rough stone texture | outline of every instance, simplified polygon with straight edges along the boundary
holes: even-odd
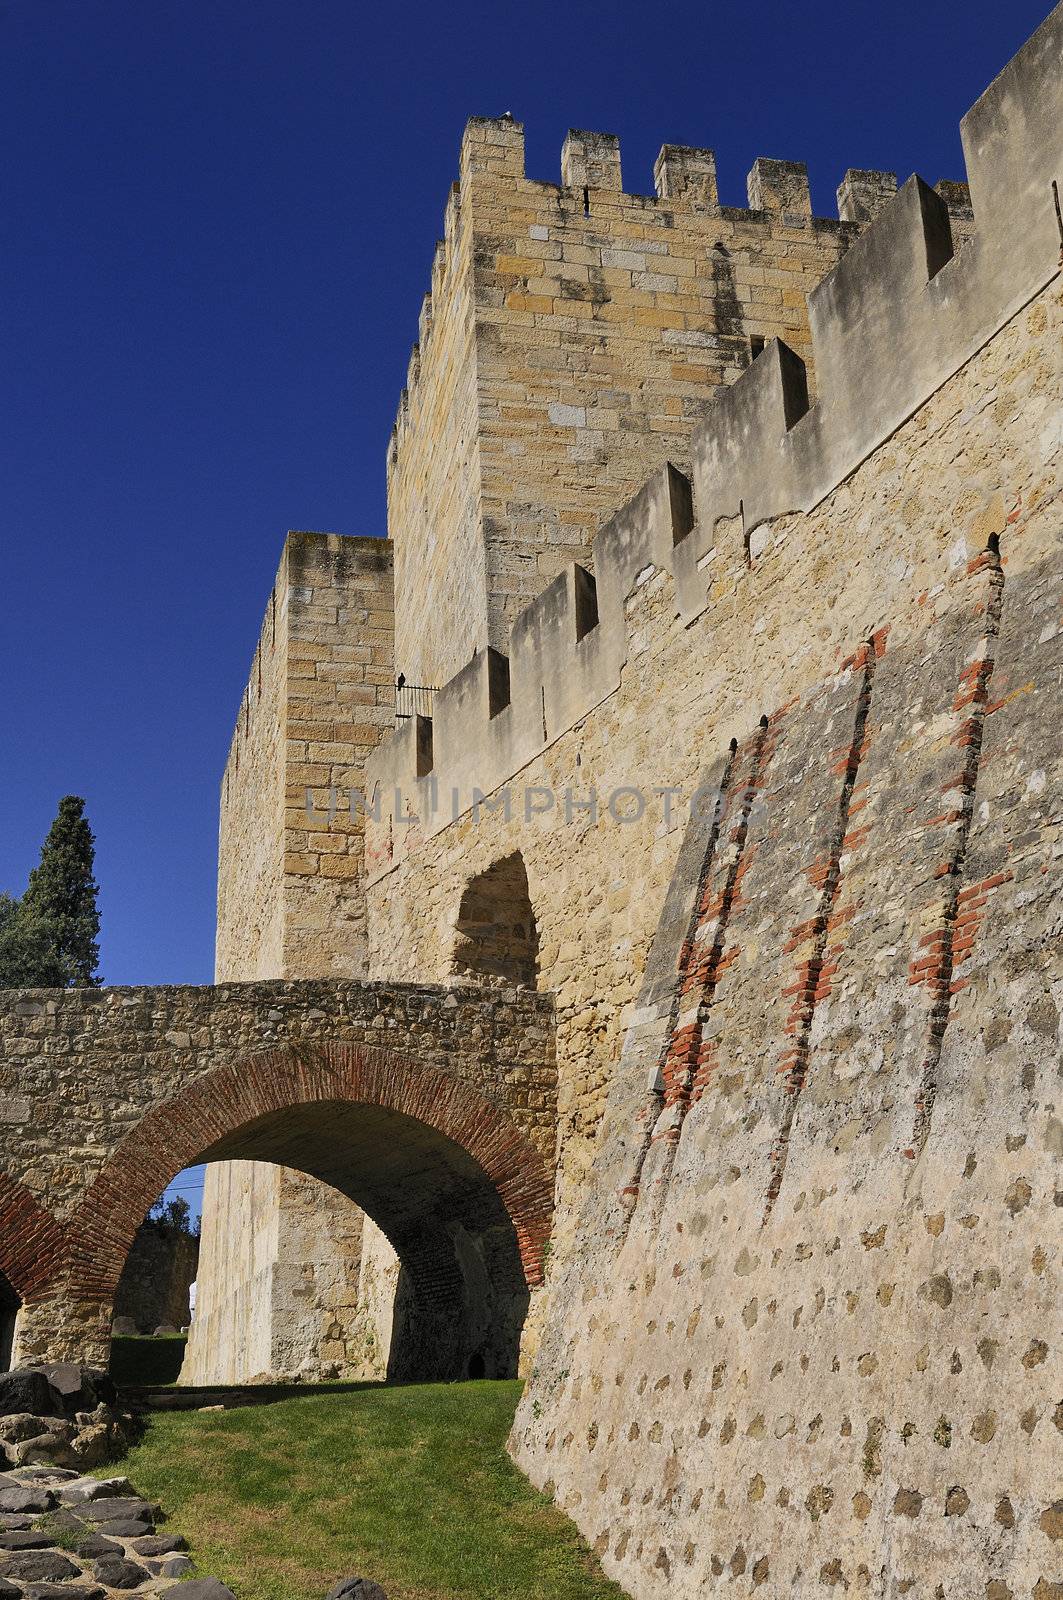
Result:
[[[390,1343],[391,1305],[376,1292],[374,1277],[391,1266],[397,1276],[399,1260],[383,1235],[347,1197],[327,1185],[279,1166],[250,1162],[212,1163],[204,1195],[204,1270],[199,1278],[199,1298],[180,1381],[186,1384],[234,1383],[262,1376],[302,1380],[379,1378],[386,1375]],[[367,1256],[363,1240],[370,1229],[379,1239]]]
[[[384,795],[402,782],[403,804],[366,824],[369,971],[440,988],[304,985],[3,999],[5,1091],[28,1096],[0,1177],[0,1267],[27,1301],[29,1333],[51,1347],[90,1343],[130,1233],[114,1222],[193,1154],[278,1158],[367,1198],[331,1160],[333,1124],[379,1161],[380,1124],[336,1109],[366,1098],[362,1052],[378,1050],[408,1092],[439,1068],[403,1135],[373,1170],[375,1206],[416,1286],[435,1279],[414,1248],[442,1179],[438,1092],[466,1081],[550,1163],[557,1133],[556,1204],[548,1289],[530,1308],[528,1344],[544,1334],[510,1442],[519,1464],[571,1514],[614,1574],[640,1600],[687,1600],[735,1584],[771,1596],[829,1589],[995,1600],[1057,1600],[1058,1210],[1063,709],[1063,584],[1059,561],[1063,386],[1057,187],[1063,162],[1063,7],[964,119],[973,226],[950,188],[850,174],[845,204],[873,218],[807,300],[807,337],[772,343],[717,396],[689,446],[690,477],[664,466],[600,530],[584,566],[561,571],[503,634],[521,582],[493,587],[487,458],[500,437],[473,370],[476,178],[534,210],[514,123],[472,124],[433,289],[433,329],[392,445],[391,512],[423,570],[398,573],[398,635],[459,666],[432,707],[361,763]],[[566,146],[566,182],[623,211],[617,150],[607,136],[577,135]],[[758,162],[750,198],[784,219],[803,202],[803,175],[792,163]],[[662,166],[661,195],[715,205],[711,158],[688,150]],[[443,1254],[451,1284],[472,1285],[493,1255],[456,1227]],[[538,1265],[546,1205],[524,1162],[516,1189],[535,1188],[523,1258]],[[545,402],[563,449],[585,422],[567,389]],[[74,1088],[85,1111],[76,1162],[53,1091]],[[512,302],[538,290],[493,284],[514,329],[555,311]],[[514,982],[531,979],[556,996],[557,1101],[548,1059],[549,1007]],[[551,546],[533,505],[534,532],[499,533],[499,552]],[[450,572],[483,581],[484,602],[459,615]],[[208,1060],[228,1073],[224,1116],[208,1115]],[[449,1355],[484,1361],[483,1330],[470,1319]],[[135,1046],[115,1057],[113,1014],[129,997]],[[413,1216],[408,1181],[425,1137],[433,1162]],[[72,1047],[96,1006],[107,1055]],[[528,439],[554,449],[537,396]],[[483,271],[522,277],[484,243]],[[447,997],[455,971],[479,987]],[[432,787],[459,804],[431,812]],[[450,542],[428,546],[426,516]]]
[[[145,1334],[154,1332],[162,1323],[180,1328],[188,1326],[190,1318],[189,1289],[196,1276],[200,1244],[197,1238],[149,1218],[139,1228],[128,1256],[115,1296],[115,1317],[128,1320],[132,1325],[130,1332]]]
[[[390,546],[384,540],[292,532],[287,539],[234,733],[222,786],[219,854],[217,980],[281,977],[355,977],[365,973],[365,901],[360,891],[363,820],[360,812],[330,819],[325,811],[308,820],[305,802],[306,787],[360,784],[366,758],[394,724],[393,619]]]
[[[613,1574],[638,1596],[696,1596],[739,1581],[773,1595],[813,1586],[998,1596],[1055,1592],[1052,1357],[1056,1343],[1059,1006],[1060,587],[1061,318],[1052,177],[1059,170],[1060,10],[965,124],[977,223],[971,244],[949,256],[942,209],[926,186],[907,184],[816,297],[818,400],[811,408],[782,349],[731,388],[694,443],[693,519],[677,515],[674,485],[662,477],[600,533],[595,561],[601,626],[562,634],[542,603],[535,626],[562,659],[537,658],[544,713],[536,734],[519,653],[534,631],[519,618],[510,643],[510,705],[484,710],[485,661],[437,699],[431,771],[411,793],[418,820],[368,843],[373,971],[443,976],[463,957],[458,915],[468,885],[519,850],[538,927],[540,983],[557,994],[561,1157],[547,1333],[513,1433],[516,1460],[574,1516]],[[606,799],[623,786],[679,788],[670,823],[660,801],[627,826],[608,814]],[[422,797],[466,782],[460,816],[427,822]],[[484,791],[511,784],[513,812],[468,803],[477,763]],[[723,804],[697,820],[681,802],[701,784]],[[527,787],[556,798],[544,815],[523,816]],[[599,815],[561,803],[597,791]],[[371,771],[411,773],[385,750]],[[559,590],[556,617],[576,615]]]
[[[388,1600],[385,1592],[380,1586],[371,1580],[359,1577],[352,1577],[340,1583],[330,1590],[326,1600]]]
[[[224,782],[219,881],[219,978],[364,975],[361,813],[328,820],[329,790],[365,789],[365,765],[391,716],[396,668],[415,684],[439,685],[481,645],[504,645],[517,610],[575,558],[593,566],[592,533],[664,460],[690,461],[692,431],[720,386],[733,380],[774,334],[810,355],[807,296],[856,238],[870,211],[843,221],[813,218],[802,164],[759,160],[748,177],[749,208],[720,207],[712,152],[665,145],[655,168],[655,198],[622,192],[619,145],[611,135],[573,130],[562,153],[562,187],[525,179],[522,128],[509,118],[469,121],[434,274],[388,460],[390,544],[292,534],[269,608]],[[333,1218],[329,1248],[315,1258],[321,1230],[296,1231],[307,1214],[307,1179],[245,1170],[233,1175],[209,1171],[203,1198],[207,1222],[190,1372],[200,1381],[297,1372],[369,1375],[378,1361],[387,1322],[353,1307],[346,1289],[360,1277],[359,1217],[319,1186],[313,1210]],[[394,549],[400,632],[392,658],[391,598],[375,569]],[[305,1277],[294,1305],[283,1256],[266,1256],[285,1235]],[[506,974],[535,984],[535,952],[522,951]],[[278,783],[285,792],[285,860],[277,867]],[[262,1236],[252,1252],[227,1245],[254,1225]],[[302,808],[308,785],[318,810],[309,824]],[[964,185],[952,185],[951,211],[965,199]],[[303,706],[288,710],[293,678]]]

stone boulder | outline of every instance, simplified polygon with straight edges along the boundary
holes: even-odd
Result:
[[[160,1511],[158,1507],[139,1497],[105,1497],[83,1503],[78,1509],[78,1516],[87,1523],[101,1524],[114,1519],[132,1520],[152,1525]]]
[[[44,1428],[43,1420],[40,1416],[29,1413],[13,1413],[6,1416],[0,1416],[0,1446],[7,1446],[16,1444],[40,1435]],[[5,1449],[0,1447],[0,1458],[5,1458],[10,1453]]]
[[[0,1511],[34,1515],[50,1511],[55,1505],[55,1495],[47,1487],[29,1486],[17,1486],[13,1488],[0,1489]]]
[[[95,1575],[97,1580],[107,1588],[119,1590],[136,1589],[149,1580],[150,1574],[146,1569],[120,1556],[104,1556],[95,1563]]]
[[[104,1478],[82,1476],[63,1483],[58,1490],[60,1500],[70,1505],[107,1498],[111,1499],[121,1496],[131,1496],[133,1492],[129,1479],[121,1476]]]
[[[51,1583],[80,1577],[83,1569],[65,1555],[55,1550],[27,1551],[12,1554],[0,1560],[0,1576],[21,1583]]]
[[[343,1580],[330,1591],[325,1600],[388,1600],[385,1591],[373,1581],[359,1576],[353,1576]]]
[[[171,1578],[184,1577],[193,1570],[193,1561],[186,1555],[179,1552],[166,1558],[161,1564],[160,1572],[162,1577]]]
[[[6,1452],[9,1462],[14,1466],[31,1465],[57,1465],[63,1467],[71,1466],[75,1459],[73,1444],[78,1432],[77,1424],[61,1416],[43,1416],[31,1419],[37,1423],[39,1431],[27,1438],[8,1443]]]
[[[81,1366],[71,1363],[56,1363],[41,1368],[48,1382],[63,1398],[63,1410],[68,1414],[94,1411],[102,1406],[113,1407],[117,1404],[117,1389],[109,1373],[101,1369]]]
[[[19,1369],[0,1374],[0,1418],[15,1415],[58,1416],[64,1414],[65,1406],[62,1396],[54,1389],[43,1371],[28,1369]]]
[[[85,1537],[77,1541],[74,1554],[85,1560],[97,1560],[106,1556],[120,1556],[124,1553],[122,1545],[98,1533],[88,1533]]]
[[[154,1535],[136,1539],[131,1547],[138,1556],[156,1558],[187,1550],[187,1542],[183,1536],[174,1534]]]
[[[0,1531],[0,1552],[11,1552],[21,1550],[50,1549],[54,1541],[51,1535],[30,1529],[26,1530],[8,1530]]]
[[[86,1587],[83,1581],[36,1584],[22,1591],[26,1600],[105,1600],[105,1590],[97,1584]]]

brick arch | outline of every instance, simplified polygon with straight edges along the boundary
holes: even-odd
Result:
[[[62,1222],[51,1215],[19,1180],[0,1171],[0,1272],[23,1304],[44,1299],[63,1271],[66,1252],[66,1230]]]
[[[375,1106],[407,1116],[450,1139],[473,1159],[497,1194],[512,1224],[528,1289],[541,1285],[553,1203],[551,1180],[542,1157],[503,1111],[467,1083],[413,1056],[369,1046],[324,1042],[260,1052],[233,1066],[209,1070],[176,1099],[152,1110],[130,1131],[71,1216],[67,1237],[74,1295],[91,1301],[111,1298],[132,1240],[147,1210],[178,1173],[232,1139],[245,1126],[273,1113],[318,1102],[345,1102]],[[224,1148],[216,1158],[238,1159],[239,1148]]]

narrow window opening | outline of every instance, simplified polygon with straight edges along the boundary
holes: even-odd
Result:
[[[585,185],[583,188],[583,213],[585,217],[590,217],[590,198],[589,187]]]
[[[758,335],[750,335],[750,343],[751,359],[754,360],[762,353],[766,345],[766,340],[764,336]]]

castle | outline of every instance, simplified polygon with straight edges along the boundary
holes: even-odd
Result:
[[[625,193],[615,138],[570,132],[558,186],[525,177],[521,126],[508,118],[469,122],[387,460],[389,539],[290,533],[240,708],[222,788],[216,988],[0,996],[1,1106],[12,1137],[0,1168],[0,1271],[19,1303],[16,1357],[105,1353],[113,1286],[144,1206],[187,1161],[209,1159],[197,1314],[184,1381],[280,1375],[529,1376],[510,1444],[516,1462],[572,1516],[618,1581],[639,1600],[731,1590],[1060,1600],[1059,1230],[1063,636],[1059,465],[1063,442],[1063,6],[1057,8],[962,122],[969,185],[849,171],[834,219],[814,218],[800,163],[757,160],[744,209],[720,205],[711,151],[665,146],[651,197]],[[77,1156],[60,1107],[73,1092],[85,1109]]]

